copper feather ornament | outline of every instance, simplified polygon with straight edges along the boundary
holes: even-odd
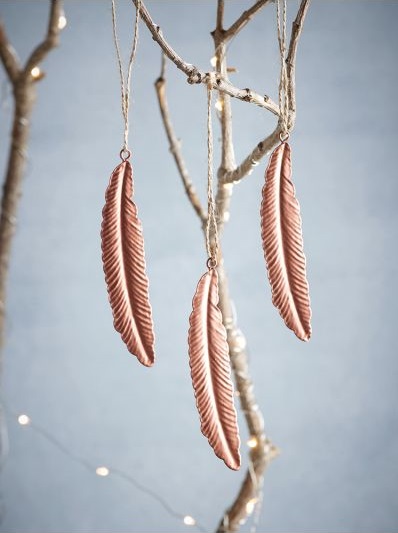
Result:
[[[261,222],[263,248],[268,270],[268,275],[272,291],[272,300],[286,324],[296,335],[301,340],[308,341],[311,335],[311,327],[310,323],[311,315],[308,284],[306,276],[306,262],[303,250],[302,230],[301,226],[300,207],[295,195],[295,189],[291,179],[291,151],[288,142],[283,142],[272,152],[265,176],[266,181],[262,191]]]
[[[109,299],[113,314],[115,330],[119,332],[129,351],[145,366],[152,366],[154,362],[154,338],[151,307],[149,302],[148,285],[148,280],[145,269],[144,243],[141,223],[137,215],[137,209],[132,199],[133,186],[132,165],[125,160],[113,170],[105,196],[105,205],[102,212],[103,216],[101,232],[102,252],[102,258]]]
[[[189,357],[192,381],[201,422],[201,430],[213,448],[216,455],[223,460],[230,469],[237,470],[240,466],[240,456],[239,449],[240,443],[236,412],[233,400],[233,386],[232,382],[226,331],[223,325],[221,312],[218,306],[218,275],[215,268],[211,268],[199,280],[192,305],[192,312],[189,319],[190,325],[188,336],[189,350]]]

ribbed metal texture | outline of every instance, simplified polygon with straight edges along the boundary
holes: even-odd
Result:
[[[190,365],[192,381],[201,422],[201,431],[213,448],[216,455],[223,460],[228,467],[234,470],[239,469],[241,460],[239,450],[240,443],[236,412],[233,399],[233,388],[226,331],[223,325],[221,312],[218,306],[218,275],[216,269],[211,269],[199,279],[192,305],[193,309],[189,319],[190,325],[188,336]]]
[[[132,200],[133,185],[132,166],[127,160],[116,167],[111,176],[109,185],[106,191],[101,233],[103,264],[109,299],[113,314],[115,329],[119,332],[129,351],[145,366],[152,366],[154,362],[154,337],[151,307],[149,301],[148,281],[145,262],[144,245],[141,222],[138,217],[136,206]]]
[[[295,195],[295,189],[291,179],[291,151],[288,143],[284,142],[272,152],[265,176],[265,184],[262,191],[261,218],[262,242],[272,293],[272,300],[286,324],[296,335],[301,340],[308,341],[311,335],[311,313],[308,284],[306,276],[306,262],[303,250],[302,230],[299,204]]]

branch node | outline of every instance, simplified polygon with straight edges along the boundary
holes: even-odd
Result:
[[[200,84],[207,75],[206,73],[203,77],[201,73],[196,67],[193,67],[187,78],[187,82],[192,85],[195,84]]]
[[[246,95],[244,98],[244,101],[251,102],[253,99],[252,91],[248,88],[243,89],[245,90],[247,94]]]

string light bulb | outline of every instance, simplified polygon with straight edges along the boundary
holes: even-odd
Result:
[[[210,59],[210,63],[212,67],[216,67],[217,63],[217,58],[218,57],[214,56]]]
[[[215,109],[220,112],[223,110],[223,103],[221,99],[217,99],[217,101],[215,103]]]
[[[58,28],[61,30],[65,28],[67,24],[67,20],[64,14],[63,13],[59,16],[58,23]]]
[[[28,425],[30,423],[30,419],[28,415],[24,414],[22,414],[18,416],[18,422],[19,424],[25,426],[23,425]]]
[[[110,473],[110,472],[108,468],[104,466],[101,466],[96,468],[96,474],[101,477],[105,477],[109,475]]]
[[[42,73],[41,69],[37,66],[36,66],[31,69],[31,74],[32,78],[33,78],[37,80],[41,78],[42,77]]]
[[[257,438],[253,436],[248,439],[247,444],[249,448],[253,448],[257,447],[258,443]]]
[[[234,342],[237,347],[242,350],[246,348],[247,342],[246,344],[246,340],[243,334],[240,330],[238,330],[234,339]]]
[[[250,515],[254,512],[255,506],[258,501],[258,499],[257,498],[253,498],[249,500],[246,505],[246,512],[249,516]]]
[[[69,451],[66,445],[59,441],[55,435],[37,423],[32,423],[30,417],[26,414],[22,414],[18,415],[14,410],[8,409],[6,405],[5,408],[15,419],[19,425],[24,426],[30,425],[30,430],[39,434],[51,445],[59,450],[72,461],[82,466],[93,474],[94,473],[100,477],[108,477],[111,473],[111,469],[103,465],[97,467],[87,459]],[[205,528],[190,515],[182,515],[168,504],[166,500],[149,487],[144,485],[128,473],[120,470],[114,470],[112,474],[114,478],[120,478],[132,485],[137,489],[142,492],[149,495],[160,504],[171,517],[182,519],[183,523],[188,526],[196,526],[201,531],[205,531]]]

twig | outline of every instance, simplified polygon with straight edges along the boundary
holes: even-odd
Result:
[[[51,49],[56,46],[58,41],[57,37],[60,30],[58,26],[58,18],[61,12],[62,0],[52,0],[50,4],[50,12],[48,28],[46,38],[33,52],[25,67],[21,69],[15,52],[7,40],[3,26],[0,23],[0,56],[4,67],[12,83],[15,102],[13,124],[9,154],[1,201],[0,230],[0,348],[4,341],[5,304],[6,288],[12,240],[15,231],[17,210],[21,193],[21,185],[26,163],[26,154],[29,136],[29,123],[36,96],[36,81],[31,74],[31,67],[35,66],[44,59]]]
[[[290,108],[289,127],[293,128],[295,123],[296,113],[295,86],[295,75],[296,53],[304,22],[309,6],[311,0],[302,0],[295,19],[292,25],[292,29],[287,58],[288,84]],[[279,124],[272,133],[259,143],[255,147],[239,166],[232,171],[226,171],[220,168],[219,178],[222,183],[227,184],[236,183],[251,173],[255,166],[257,166],[261,159],[265,156],[278,144],[280,130]]]
[[[30,76],[32,68],[42,62],[50,51],[58,45],[59,35],[60,31],[59,24],[59,19],[62,13],[62,2],[59,0],[51,0],[50,8],[50,12],[48,24],[47,33],[43,41],[33,50],[26,63],[24,69],[25,78]]]
[[[248,156],[243,160],[241,164],[232,171],[228,172],[222,172],[219,177],[223,184],[229,184],[236,183],[246,176],[250,174],[259,163],[264,156],[268,155],[271,150],[278,144],[280,130],[279,125],[274,131],[264,139],[258,143]]]
[[[224,10],[225,6],[225,0],[218,0],[217,5],[216,27],[218,30],[224,32],[223,27]]]
[[[20,64],[19,59],[14,49],[9,42],[6,33],[4,26],[2,21],[0,19],[0,58],[3,64],[5,70],[11,83],[15,83],[19,74],[20,68]]]
[[[165,54],[188,78],[188,82],[192,84],[208,83],[208,73],[200,70],[193,65],[185,62],[173,49],[164,38],[160,29],[153,21],[143,1],[140,8],[141,17],[152,35],[153,39],[157,42]],[[265,95],[261,95],[250,89],[240,89],[235,87],[228,81],[220,77],[212,84],[213,89],[237,99],[255,104],[270,111],[277,116],[279,116],[279,108],[277,104],[271,100],[269,96]],[[137,0],[133,0],[134,4],[137,4]]]
[[[175,134],[173,126],[171,122],[169,110],[165,90],[166,90],[165,67],[164,54],[162,54],[162,68],[160,77],[156,80],[155,85],[158,101],[163,122],[169,143],[170,149],[176,164],[186,193],[191,204],[202,223],[202,225],[205,224],[207,218],[191,180],[182,155],[179,141]]]
[[[261,9],[267,5],[272,0],[258,0],[252,7],[243,12],[241,16],[226,30],[224,32],[223,38],[225,42],[229,41],[232,38],[238,34],[257,13]]]

